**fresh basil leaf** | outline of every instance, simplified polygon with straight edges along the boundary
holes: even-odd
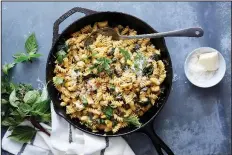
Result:
[[[40,95],[38,91],[36,90],[32,90],[34,91],[28,91],[25,95],[23,99],[24,102],[30,104],[35,102],[39,96]]]
[[[100,124],[105,124],[105,120],[104,119],[100,119]]]
[[[42,56],[42,54],[36,53],[29,53],[29,57],[30,59],[33,58],[37,58],[41,56]]]
[[[12,91],[16,88],[16,84],[15,86],[12,82],[9,82],[9,86],[11,91]]]
[[[121,48],[119,48],[120,52],[124,57],[126,61],[130,59],[131,59],[129,52]]]
[[[23,92],[21,91],[25,92],[33,90],[33,88],[31,84],[23,84],[21,83],[19,84],[17,89],[21,92]]]
[[[155,53],[155,54],[152,55],[151,58],[152,59],[156,61],[160,60],[161,59],[160,55],[159,55]]]
[[[10,95],[10,94],[15,88],[14,84],[9,81],[8,77],[4,76],[2,76],[1,79],[1,94],[3,94]],[[9,95],[8,98],[9,100]]]
[[[53,82],[55,85],[59,85],[63,83],[63,78],[59,77],[55,76],[57,77],[53,77]]]
[[[31,113],[34,115],[38,115],[36,114],[40,115],[44,114],[48,112],[50,108],[50,102],[48,101],[44,101],[39,103],[34,103],[32,106],[32,108]]]
[[[64,58],[65,58],[67,53],[63,50],[59,50],[61,51],[58,51],[56,55],[58,63],[61,64],[62,63]]]
[[[13,107],[17,107],[20,103],[19,99],[16,97],[16,90],[14,89],[11,93],[9,97],[9,101],[10,103]]]
[[[28,54],[29,53],[34,52],[35,53],[38,49],[38,44],[36,38],[35,33],[32,33],[27,39],[25,43],[25,48]]]
[[[104,114],[106,115],[109,120],[112,116],[113,114],[113,108],[109,106],[107,106],[107,107],[103,109]]]
[[[16,110],[13,111],[9,114],[12,116],[20,116],[20,113]]]
[[[85,107],[88,105],[88,102],[86,98],[85,97],[81,97],[82,102]]]
[[[11,63],[3,65],[2,71],[3,69],[4,74],[8,75],[9,70],[15,66],[15,63]]]
[[[38,53],[32,52],[31,51],[28,55],[24,53],[18,53],[13,56],[15,58],[14,62],[17,63],[18,63],[31,60],[31,59],[40,57],[41,56],[43,55]]]
[[[34,128],[27,126],[17,126],[19,127],[15,127],[12,132],[10,136],[7,136],[11,139],[21,143],[25,143],[30,141],[36,133],[36,130]]]
[[[17,111],[18,111],[19,114],[23,117],[28,114],[31,110],[31,106],[29,104],[25,103],[21,104],[20,104]]]
[[[109,90],[113,92],[114,90],[115,92],[115,87],[112,83],[111,85],[110,83]]]
[[[88,57],[94,57],[99,53],[95,52],[93,53]]]
[[[19,53],[15,53],[13,56],[13,58],[16,58],[14,59],[21,57],[21,56],[25,56],[26,54],[23,52]]]
[[[132,115],[126,118],[124,118],[124,121],[128,123],[137,127],[140,127],[141,125],[140,121],[139,123],[139,118],[136,116],[134,115]]]
[[[57,51],[64,50],[66,53],[68,49],[69,48],[65,41],[67,39],[62,38],[60,42],[58,43],[59,45],[57,47]]]
[[[23,101],[25,94],[29,91],[33,90],[33,87],[29,84],[19,84],[16,88],[17,92],[16,90],[17,97],[21,100],[20,101],[22,100]]]
[[[22,118],[18,117],[14,118],[12,117],[8,117],[2,121],[2,125],[5,126],[16,126],[20,124],[23,120]]]
[[[16,57],[15,58],[14,62],[17,63],[19,63],[30,60],[29,56],[24,53],[22,53]]]
[[[40,115],[41,119],[40,121],[43,122],[47,123],[51,122],[51,113],[48,113]]]
[[[41,94],[37,99],[36,103],[45,101],[49,100],[48,91],[47,90],[47,86],[44,86],[42,90],[42,93]]]
[[[153,69],[154,71],[153,65],[148,65],[150,66],[145,67],[142,72],[143,74],[143,76],[148,76],[153,74]]]
[[[97,61],[98,62],[92,65],[94,66],[90,67],[90,71],[91,70],[95,68],[97,68],[98,73],[103,72],[101,71],[106,71],[108,74],[110,71],[110,63],[112,63],[112,60],[108,59],[109,58],[101,57],[103,58],[98,58]]]

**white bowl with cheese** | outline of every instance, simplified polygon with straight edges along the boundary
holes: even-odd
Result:
[[[206,88],[211,87],[217,84],[221,81],[225,74],[226,69],[226,65],[223,55],[215,49],[208,47],[202,47],[197,49],[196,49],[190,53],[187,57],[185,61],[185,67],[184,65],[185,74],[189,81],[193,84],[199,87]]]

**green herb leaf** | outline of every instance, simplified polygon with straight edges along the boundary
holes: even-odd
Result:
[[[28,91],[25,95],[23,99],[24,102],[28,104],[34,103],[36,101],[40,94],[39,93],[37,90],[31,90],[33,91]]]
[[[99,53],[96,52],[94,53],[93,53],[89,56],[94,57]]]
[[[2,71],[3,69],[4,74],[8,75],[8,71],[15,66],[15,63],[11,63],[3,65]]]
[[[65,58],[67,53],[63,50],[59,50],[61,51],[58,51],[56,55],[58,63],[61,64],[62,63],[64,58]]]
[[[17,112],[18,111],[19,114],[23,117],[28,114],[31,110],[31,106],[29,104],[25,103],[21,104],[20,103],[20,107],[19,105]]]
[[[40,115],[41,116],[41,120],[39,121],[43,122],[46,122],[47,123],[51,122],[51,113],[48,113]]]
[[[33,104],[32,109],[30,113],[35,116],[38,115],[40,116],[47,113],[49,111],[50,107],[50,102],[46,101],[42,101],[44,102],[35,103]]]
[[[24,53],[18,53],[13,56],[15,58],[14,62],[17,63],[18,63],[31,60],[31,59],[40,57],[41,56],[43,55],[38,53],[32,52],[31,51],[28,55]]]
[[[103,71],[107,71],[105,72],[110,73],[110,65],[112,62],[113,61],[107,58],[103,57],[102,58],[98,58],[97,61],[98,62],[92,65],[94,66],[90,67],[90,71],[91,70],[95,68],[97,68],[98,73],[99,73]]]
[[[10,95],[11,92],[15,89],[15,85],[11,82],[9,80],[6,76],[2,76],[1,79],[1,94],[9,94]],[[8,97],[9,100],[9,96]]]
[[[67,44],[66,43],[64,38],[62,38],[61,41],[60,40],[58,47],[57,45],[57,49],[58,51],[63,50],[66,52],[67,52],[68,48],[69,48]]]
[[[107,106],[107,107],[103,109],[104,114],[106,115],[109,120],[112,116],[113,114],[113,108],[109,106]]]
[[[145,67],[142,72],[143,74],[143,76],[147,76],[152,75],[153,71],[154,70],[153,65],[148,65],[150,66]]]
[[[88,102],[86,98],[85,97],[81,97],[82,102],[85,107],[88,105]]]
[[[27,84],[19,84],[16,88],[16,92],[17,96],[21,102],[22,101],[23,101],[25,94],[29,91],[33,90],[33,87],[31,85]]]
[[[36,133],[36,130],[34,128],[27,126],[17,126],[19,127],[15,127],[12,132],[10,136],[8,136],[9,138],[18,142],[23,143],[29,142]]]
[[[112,84],[111,83],[109,87],[110,91],[114,91],[115,90],[115,86]]]
[[[17,58],[23,56],[21,55],[26,55],[26,54],[22,52],[20,53],[15,53],[12,57],[16,59]]]
[[[130,59],[131,59],[129,52],[121,48],[119,48],[120,52],[124,57],[126,61]]]
[[[93,53],[90,55],[85,59],[83,60],[89,59],[94,57],[99,53],[94,52],[96,53]]]
[[[9,97],[9,101],[12,106],[14,107],[18,107],[19,103],[20,104],[19,100],[16,96],[16,90],[13,90],[10,95]]]
[[[19,53],[13,56],[15,58],[14,62],[16,63],[20,63],[25,61],[29,61],[30,59],[30,57],[24,53]]]
[[[28,54],[29,53],[34,52],[34,53],[37,52],[38,48],[38,44],[36,38],[35,33],[32,33],[27,39],[25,43],[25,48]]]
[[[15,117],[17,118],[10,117],[8,117],[2,121],[2,125],[5,126],[16,126],[20,124],[23,120],[21,117]]]
[[[105,123],[104,119],[100,119],[100,124],[105,124]]]
[[[124,122],[125,121],[130,124],[135,125],[133,126],[140,127],[141,126],[141,122],[140,124],[139,119],[136,115],[132,115],[126,118],[124,118]]]
[[[156,61],[160,60],[161,59],[160,55],[159,55],[155,53],[155,54],[152,55],[151,58]]]
[[[47,86],[44,86],[42,90],[42,92],[40,96],[39,98],[38,96],[36,103],[41,102],[43,102],[49,100],[47,89]]]
[[[30,60],[32,58],[37,58],[41,56],[42,56],[42,54],[30,52],[29,55]]]
[[[63,83],[63,78],[59,77],[55,76],[57,77],[53,77],[53,82],[55,85],[59,85]]]

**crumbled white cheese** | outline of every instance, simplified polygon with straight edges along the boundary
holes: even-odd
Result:
[[[75,102],[74,103],[78,111],[80,111],[84,109],[84,107],[80,102],[79,100]]]

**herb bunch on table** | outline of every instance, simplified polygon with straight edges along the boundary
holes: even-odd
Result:
[[[27,62],[27,61],[32,62],[33,59],[42,56],[38,52],[38,46],[35,34],[33,32],[27,39],[25,43],[25,48],[26,52],[18,53],[14,54],[14,61],[15,62],[3,65],[2,69],[4,73],[1,80],[1,106],[2,126],[10,127],[7,129],[12,130],[12,134],[8,137],[14,140],[21,143],[25,143],[31,140],[34,136],[38,130],[43,132],[49,136],[49,132],[45,130],[43,126],[39,123],[45,123],[50,124],[51,120],[50,103],[50,98],[49,100],[46,86],[44,86],[43,90],[39,90],[35,89],[29,84],[24,84],[22,83],[16,84],[10,81],[10,78],[8,74],[13,67],[18,63]],[[25,124],[26,120],[32,124],[30,126]]]

